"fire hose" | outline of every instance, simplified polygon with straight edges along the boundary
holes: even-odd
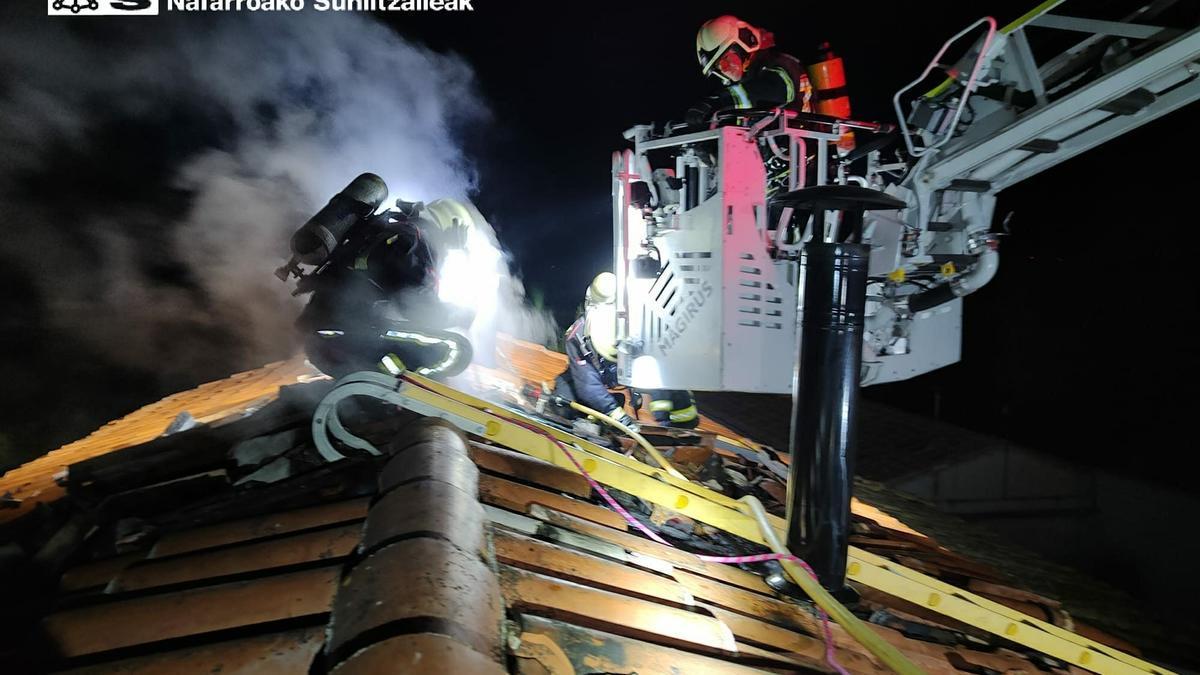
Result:
[[[596,418],[602,421],[627,435],[640,445],[655,461],[661,468],[671,475],[682,480],[689,480],[676,469],[670,463],[659,451],[642,436],[614,418],[573,401],[569,403],[573,409]]]
[[[878,634],[874,632],[827,592],[799,558],[788,552],[779,540],[761,504],[751,496],[741,498],[742,513],[754,518],[772,553],[737,557],[699,556],[704,560],[723,563],[754,562],[778,560],[787,574],[813,601],[821,611],[843,627],[847,633],[883,663],[901,675],[918,675],[923,672]],[[443,417],[443,411],[406,396],[399,385],[403,383],[424,389],[425,385],[406,374],[394,377],[372,372],[360,372],[343,377],[318,406],[312,421],[313,438],[319,453],[329,462],[341,460],[346,457],[335,450],[327,437],[329,433],[346,445],[375,454],[380,452],[369,442],[353,435],[341,424],[337,412],[338,403],[346,398],[364,396],[378,399],[428,416]],[[515,424],[544,436],[554,443],[606,501],[633,526],[655,541],[672,546],[624,510],[588,472],[564,443],[533,424],[509,420]],[[604,421],[634,438],[668,473],[687,481],[645,438],[608,416],[577,404],[571,404],[577,409]],[[832,635],[826,632],[827,662],[842,675],[846,672],[834,659]],[[456,421],[456,425],[478,435],[486,435],[485,425]]]

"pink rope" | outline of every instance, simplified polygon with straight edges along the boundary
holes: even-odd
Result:
[[[670,543],[635,518],[612,497],[605,488],[598,483],[586,470],[567,447],[551,434],[535,426],[516,420],[510,420],[519,426],[544,436],[556,444],[584,477],[592,488],[596,490],[609,506],[631,525],[640,531],[652,540],[663,545],[674,548]]]
[[[613,498],[608,491],[590,475],[565,444],[546,431],[518,420],[509,420],[522,427],[546,437],[556,444],[604,501],[629,524],[655,542],[672,548],[676,547],[634,517]],[[789,560],[802,567],[813,579],[817,581],[817,575],[807,563],[793,554],[769,553],[743,556],[716,556],[696,554],[699,559],[706,562],[725,564],[734,564],[764,562],[774,560]],[[825,645],[825,659],[829,666],[840,675],[850,675],[836,660],[832,632],[829,619],[824,610],[817,605],[817,611],[821,622]]]
[[[655,542],[671,548],[677,548],[633,516],[612,497],[610,493],[591,476],[565,444],[543,429],[523,421],[509,418],[509,421],[528,430],[548,438],[560,449],[603,500],[629,524]],[[789,560],[802,567],[814,580],[818,580],[817,576],[810,566],[800,558],[792,554],[769,553],[744,556],[715,556],[695,554],[701,561],[724,564],[735,564],[764,562],[774,560]],[[836,660],[832,633],[829,618],[823,609],[817,606],[817,611],[821,622],[825,645],[825,659],[829,666],[840,675],[850,675]],[[406,376],[400,375],[405,381],[424,389],[428,388]]]

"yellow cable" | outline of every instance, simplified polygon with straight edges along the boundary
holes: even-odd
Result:
[[[901,675],[920,675],[924,672],[905,657],[899,650],[862,622],[823,588],[818,582],[796,563],[786,559],[780,561],[785,571],[808,596],[836,622],[842,626],[852,637],[888,667]],[[746,494],[740,501],[747,507],[742,510],[755,519],[772,552],[788,555],[788,549],[781,543],[775,530],[769,523],[765,509],[755,497]]]
[[[685,476],[672,466],[668,460],[651,444],[642,436],[614,418],[572,401],[570,405],[574,409],[585,414],[593,416],[623,432],[633,439],[669,474],[684,481],[688,480]]]
[[[923,671],[910,661],[893,646],[864,624],[830,594],[802,568],[789,560],[781,560],[783,568],[804,592],[851,636],[884,664],[901,675],[923,675]],[[616,419],[575,402],[570,402],[571,407],[580,412],[593,416],[622,431],[639,443],[666,472],[687,481],[657,449],[641,436]],[[740,501],[746,506],[741,510],[754,518],[773,552],[783,554],[789,553],[768,521],[765,509],[755,497],[746,494]]]
[[[1046,0],[1041,3],[1020,17],[1001,28],[999,33],[1008,34],[1022,27],[1027,23],[1047,12],[1053,9],[1065,0]]]
[[[1104,666],[1106,672],[1171,673],[1164,669],[1023,614],[852,546],[850,550],[852,573],[863,585],[920,605],[937,595],[942,601],[933,611],[1081,667]],[[769,545],[774,552],[786,553],[760,504],[757,513],[752,512],[753,505],[739,504],[722,494],[683,479],[687,487],[652,480],[653,489],[648,489],[645,473],[621,462],[630,459],[613,452],[611,473],[601,482],[670,508],[676,489],[690,490],[697,497],[678,510],[715,527]],[[409,391],[415,403],[423,403],[461,416],[460,406],[476,412],[478,416],[466,418],[488,426],[487,434],[506,446],[558,464],[552,454],[519,447],[515,438],[500,432],[510,426],[543,433],[513,419],[525,417],[519,413],[493,410],[487,403],[447,386],[413,374],[404,376],[419,388]],[[889,644],[873,639],[874,631],[868,626],[865,633],[842,621],[846,616],[834,610],[835,600],[824,605],[817,603],[861,643],[888,666],[906,675],[922,672],[891,649]],[[797,566],[784,565],[784,571],[802,587],[808,575]],[[584,443],[581,450],[602,459],[611,451]],[[1083,652],[1074,652],[1075,647],[1083,647]],[[548,429],[563,439],[562,433]]]
[[[915,666],[893,646],[864,624],[832,596],[811,576],[802,567],[787,559],[780,561],[784,570],[808,596],[850,635],[883,663],[900,675],[924,675],[924,671]],[[668,473],[684,481],[688,481],[659,451],[642,436],[614,418],[571,400],[570,406],[579,412],[596,417],[634,439]],[[762,503],[751,495],[745,495],[740,501],[744,507],[740,510],[754,519],[772,551],[781,554],[790,553],[780,541],[776,532],[770,523]]]

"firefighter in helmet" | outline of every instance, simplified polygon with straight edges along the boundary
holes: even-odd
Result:
[[[615,300],[616,278],[610,271],[597,276],[586,291],[584,314],[566,331],[567,370],[556,378],[554,394],[568,402],[572,401],[606,414],[636,431],[638,427],[634,419],[625,411],[623,395],[612,393],[609,389],[617,386],[617,357]],[[695,428],[700,420],[692,395],[688,391],[657,390],[648,393],[650,397],[650,408],[656,421],[663,426]],[[638,409],[643,396],[640,392],[634,394],[633,408]]]
[[[360,370],[378,370],[397,375],[406,370],[439,379],[459,373],[471,362],[471,343],[458,332],[472,323],[469,311],[442,303],[437,296],[438,255],[463,238],[462,229],[471,225],[454,216],[465,209],[453,200],[439,200],[428,205],[398,201],[395,208],[376,213],[388,193],[383,181],[373,174],[363,174],[297,231],[292,240],[293,258],[276,273],[283,281],[293,275],[299,279],[296,294],[312,293],[297,322],[310,361],[325,373],[338,377]],[[315,268],[306,274],[298,265],[303,263]]]
[[[686,121],[693,126],[707,125],[714,113],[722,110],[770,107],[781,107],[809,113],[812,92],[806,71],[798,59],[776,49],[773,34],[730,15],[723,15],[706,22],[698,31],[696,41],[697,56],[702,74],[718,78],[723,88],[693,105],[688,111]]]

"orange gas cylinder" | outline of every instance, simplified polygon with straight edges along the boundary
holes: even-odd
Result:
[[[851,110],[842,58],[835,55],[827,41],[819,47],[817,60],[807,67],[809,78],[814,90],[815,111],[821,114],[842,118],[850,118]],[[846,153],[855,146],[853,132],[846,132],[839,142],[839,148]]]

